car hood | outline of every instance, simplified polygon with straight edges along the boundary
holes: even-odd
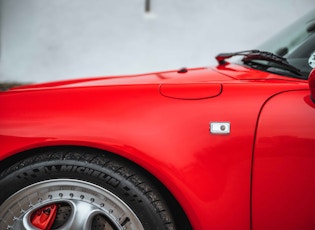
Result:
[[[184,68],[179,70],[159,72],[144,74],[100,77],[92,78],[87,78],[71,80],[59,81],[47,83],[33,84],[24,86],[16,87],[10,90],[29,90],[53,88],[86,87],[96,86],[123,85],[148,84],[176,84],[199,83],[219,83],[241,81],[260,81],[271,80],[292,81],[292,78],[285,77],[265,72],[260,71],[242,66],[231,64],[221,65],[216,67],[212,67],[188,69]],[[301,80],[294,79],[294,81],[299,81]]]

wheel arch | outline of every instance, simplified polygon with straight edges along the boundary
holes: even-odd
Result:
[[[135,162],[127,158],[111,152],[97,148],[92,147],[69,145],[65,145],[61,146],[54,146],[40,147],[27,150],[17,153],[1,161],[0,162],[0,176],[1,172],[18,162],[25,159],[31,155],[38,154],[38,155],[43,154],[46,152],[56,151],[60,150],[75,151],[77,150],[91,152],[98,152],[104,155],[109,155],[117,159],[128,162],[128,164],[131,164],[143,173],[147,177],[150,179],[160,192],[168,204],[175,221],[178,229],[188,230],[192,230],[191,224],[185,212],[177,200],[163,183],[151,173],[147,170]]]

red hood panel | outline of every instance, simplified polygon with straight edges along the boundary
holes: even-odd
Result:
[[[113,76],[80,79],[61,81],[24,86],[15,88],[20,90],[25,89],[47,88],[74,87],[104,86],[107,85],[119,85],[142,84],[151,84],[174,83],[189,83],[194,82],[225,81],[234,79],[211,69],[207,68],[199,68],[197,69],[190,69],[185,73],[178,73],[178,71],[172,71],[160,72],[145,74],[135,75]]]
[[[37,89],[49,88],[78,87],[102,86],[111,85],[120,85],[143,84],[158,84],[167,83],[174,84],[197,83],[222,83],[227,81],[246,80],[258,81],[271,79],[286,80],[292,81],[292,78],[284,77],[277,75],[252,69],[237,65],[230,64],[209,68],[201,68],[189,69],[184,73],[180,73],[176,71],[159,72],[153,73],[136,75],[114,76],[81,79],[61,81],[30,85],[15,88],[12,90]],[[300,81],[295,79],[294,79],[294,81]]]

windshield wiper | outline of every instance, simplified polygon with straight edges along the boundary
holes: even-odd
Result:
[[[266,61],[268,62],[277,64],[276,66],[266,65],[265,66],[269,67],[280,68],[291,72],[300,76],[302,75],[300,70],[294,66],[289,63],[286,58],[277,55],[270,52],[257,50],[246,50],[248,51],[243,51],[231,53],[221,53],[216,56],[216,60],[218,61],[220,65],[222,65],[226,63],[226,59],[236,56],[245,56],[242,60],[243,63],[248,64],[252,63],[256,61]]]

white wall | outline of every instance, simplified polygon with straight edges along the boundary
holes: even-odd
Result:
[[[144,0],[22,0],[1,0],[1,32],[0,81],[38,82],[89,76],[114,75],[133,73],[140,73],[184,67],[195,67],[215,64],[214,56],[220,52],[234,51],[253,48],[280,29],[315,7],[315,0],[151,0],[151,14],[144,13]]]

